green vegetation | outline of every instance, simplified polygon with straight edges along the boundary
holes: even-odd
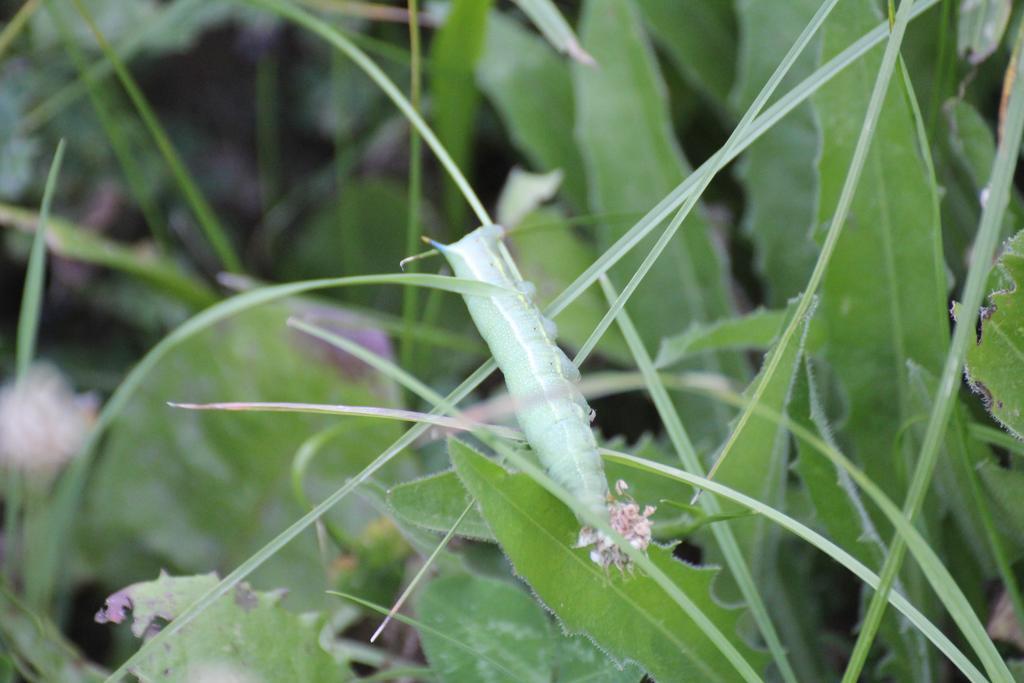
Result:
[[[0,268],[7,305],[0,320],[0,681],[603,681],[1024,681],[1024,203],[1016,178],[1024,126],[1024,8],[1008,0],[437,0],[18,0],[0,14]],[[610,519],[546,474],[513,416],[530,398],[511,400],[462,298],[522,296],[519,290],[452,275],[420,237],[445,245],[492,221],[506,228],[505,246],[581,377],[613,501]]]

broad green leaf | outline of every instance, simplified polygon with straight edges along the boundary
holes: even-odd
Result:
[[[783,328],[787,315],[785,310],[768,310],[760,308],[743,316],[721,319],[711,323],[693,323],[684,332],[662,339],[654,365],[660,368],[667,367],[691,355],[707,351],[765,349],[769,347]],[[821,343],[821,327],[811,320],[806,340],[807,350],[815,350]]]
[[[820,315],[828,336],[824,354],[838,375],[849,400],[845,426],[854,454],[863,464],[866,473],[891,496],[901,500],[907,477],[892,454],[898,433],[908,416],[907,360],[911,360],[937,376],[942,366],[949,337],[946,303],[946,287],[935,180],[921,148],[911,98],[898,74],[891,83],[843,234],[838,241],[823,283]],[[825,140],[820,160],[820,224],[827,227],[840,190],[846,178],[881,55],[876,49],[821,89],[814,98]],[[833,56],[882,17],[869,0],[840,3],[825,24],[822,59]]]
[[[588,175],[591,210],[597,213],[639,213],[647,211],[673,189],[691,170],[671,130],[665,86],[633,0],[586,0],[581,23],[581,36],[600,64],[600,70],[574,66],[574,85],[577,99],[576,136],[583,153]],[[708,321],[730,312],[721,259],[711,243],[709,224],[697,213],[691,215],[627,306],[647,345],[653,345],[692,321]],[[649,236],[612,269],[613,281],[625,281],[635,270],[654,242]],[[599,249],[605,249],[626,232],[627,225],[602,224],[597,232]]]
[[[491,0],[453,0],[450,10],[442,27],[436,34],[431,45],[430,91],[432,96],[434,124],[440,141],[448,151],[456,166],[470,175],[472,140],[480,97],[474,82],[474,71],[476,63],[482,53]],[[461,234],[466,214],[466,203],[453,182],[446,180],[444,202],[446,217],[455,230],[457,236]]]
[[[691,169],[674,136],[669,115],[666,88],[633,0],[586,0],[579,30],[584,44],[601,66],[598,70],[575,65],[573,73],[576,98],[576,139],[582,150],[588,178],[590,209],[597,214],[644,213],[670,193]],[[721,255],[712,244],[711,228],[698,209],[690,214],[626,306],[648,349],[691,323],[726,317],[732,313]],[[720,440],[727,413],[714,403],[690,396],[678,398],[681,412],[687,415],[697,447],[709,447]],[[653,234],[644,239],[609,272],[612,282],[621,286],[633,275],[658,238]],[[740,357],[726,355],[710,355],[688,366],[741,377],[747,373]],[[606,250],[628,231],[628,225],[605,222],[597,228],[598,251]]]
[[[507,582],[464,575],[454,575],[430,582],[416,603],[417,616],[421,622],[471,648],[460,647],[428,630],[424,630],[419,634],[430,666],[444,682],[477,681],[514,683],[543,682],[551,680],[550,662],[553,656],[552,630],[541,608],[522,591]]]
[[[798,459],[795,467],[809,495],[819,522],[838,545],[868,566],[881,566],[886,555],[886,547],[857,487],[846,470],[839,468],[805,440],[797,439]],[[930,680],[933,676],[931,660],[920,655],[926,650],[920,633],[906,627],[903,618],[889,612],[884,616],[881,628],[882,637],[891,649],[891,656],[882,662],[887,672],[898,680]],[[807,359],[802,373],[798,371],[789,413],[794,423],[813,433],[820,433],[829,442],[832,437],[812,363]],[[901,594],[907,592],[899,585]]]
[[[618,667],[585,638],[565,636],[550,624],[543,609],[520,588],[506,581],[466,575],[455,575],[436,580],[427,586],[416,606],[420,622],[431,628],[420,633],[424,649],[434,671],[445,681],[530,681],[564,683],[636,683],[643,675],[635,666]]]
[[[480,501],[482,512],[520,577],[527,581],[538,598],[557,615],[567,633],[587,633],[614,659],[635,661],[657,680],[736,681],[736,672],[715,646],[652,580],[640,574],[628,575],[603,570],[589,559],[586,549],[575,547],[580,525],[571,512],[558,500],[523,474],[511,474],[460,442],[450,440],[450,454],[458,474],[469,491]],[[648,556],[657,567],[667,573],[708,618],[729,638],[757,671],[764,668],[766,656],[751,649],[735,632],[740,611],[723,607],[711,594],[711,585],[717,570],[696,568],[676,560],[669,549],[651,545]]]
[[[967,376],[972,388],[981,395],[989,412],[1002,426],[1018,438],[1024,440],[1024,230],[1006,244],[997,264],[1002,280],[1003,288],[989,294],[989,306],[982,311],[979,342],[967,350]]]
[[[537,170],[547,172],[559,169],[563,172],[563,192],[566,198],[580,210],[587,206],[583,163],[572,135],[574,112],[572,85],[568,66],[544,41],[504,14],[492,12],[488,21],[486,42],[476,69],[476,82],[500,115],[513,142]]]
[[[733,84],[736,67],[736,35],[735,18],[729,2],[700,0],[636,0],[646,27],[677,69],[696,89],[708,94],[722,113],[728,110],[727,103],[729,92]]]
[[[158,680],[170,683],[204,680],[240,680],[293,681],[297,683],[324,683],[346,678],[346,673],[320,645],[319,640],[323,619],[316,615],[296,615],[280,606],[285,591],[257,592],[243,582],[231,594],[219,600],[201,616],[184,628],[168,646],[158,649],[139,664],[134,673],[143,680]],[[96,616],[97,622],[121,624],[131,612],[131,631],[138,638],[148,638],[219,581],[215,574],[173,577],[162,573],[158,579],[131,585],[109,596],[104,607]]]
[[[1012,0],[961,0],[960,5],[960,14],[958,24],[958,51],[961,57],[976,65],[984,61],[998,49],[1010,18],[1012,7]]]
[[[784,426],[763,416],[756,415],[747,420],[731,438],[733,445],[727,457],[715,464],[710,473],[722,484],[771,505],[779,506],[783,503],[789,440]],[[744,553],[754,579],[760,584],[766,575],[773,571],[779,531],[760,517],[731,522],[730,527]],[[784,414],[789,399],[794,376],[804,350],[804,340],[807,327],[805,322],[799,343],[788,344],[774,374],[761,395],[759,405],[778,414]],[[765,379],[760,372],[744,393],[748,398]],[[742,509],[725,503],[722,509],[726,512],[737,512]],[[776,346],[765,358],[779,352]],[[735,421],[730,426],[731,431],[738,428]],[[790,309],[786,322],[792,313]]]
[[[400,520],[434,531],[447,532],[453,525],[471,499],[453,470],[396,485],[387,491],[387,501]],[[494,537],[478,510],[474,508],[461,522],[457,531],[458,535],[494,542]]]
[[[518,230],[512,232],[507,239],[518,266],[525,279],[533,283],[537,289],[537,299],[543,307],[565,289],[596,257],[593,245],[577,236],[562,213],[554,209],[545,208],[534,212],[525,218]],[[558,316],[558,342],[577,349],[584,343],[607,309],[607,305],[594,288],[582,293],[580,297]],[[601,354],[617,362],[629,362],[630,356],[620,332],[613,328],[608,331],[598,344],[597,349]]]
[[[797,440],[798,457],[795,466],[814,508],[818,521],[835,542],[868,566],[878,566],[884,556],[882,549],[883,543],[874,522],[868,514],[862,497],[847,473],[833,464],[821,453],[802,440]],[[832,438],[814,371],[814,366],[807,358],[801,372],[797,374],[791,402],[787,413],[795,423],[813,432],[825,434],[825,438]]]
[[[400,433],[398,424],[371,419],[291,414],[269,415],[195,412],[169,408],[166,401],[303,400],[370,405],[391,403],[395,387],[348,356],[334,355],[326,348],[289,330],[283,323],[296,308],[278,305],[245,313],[191,338],[164,356],[110,429],[106,448],[93,473],[81,526],[79,556],[89,569],[111,582],[126,584],[166,566],[193,572],[232,568],[306,509],[292,495],[289,473],[294,454],[302,440],[340,419],[353,422],[349,438],[331,443],[310,468],[305,492],[316,502],[353,475]],[[292,587],[297,605],[319,604],[326,579],[312,531],[280,551],[257,576],[259,581]],[[357,500],[337,508],[331,520],[355,536],[377,516]],[[372,331],[361,331],[363,344],[388,344],[385,337]],[[413,475],[396,463],[384,477]]]
[[[811,104],[804,104],[776,124],[751,146],[737,172],[744,185],[748,208],[742,224],[756,246],[756,266],[764,279],[770,306],[781,306],[803,290],[817,257],[818,249],[813,239],[818,178],[815,162],[819,151],[820,135]],[[792,0],[785,2],[766,2],[762,0],[736,0],[736,11],[739,28],[739,58],[737,82],[733,97],[737,109],[748,107],[790,47],[792,41],[806,25],[820,5],[819,0]],[[786,90],[814,71],[816,50],[809,48],[794,65],[781,87]]]

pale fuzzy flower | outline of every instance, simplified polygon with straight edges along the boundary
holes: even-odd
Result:
[[[652,539],[652,523],[649,518],[656,511],[655,507],[648,505],[641,509],[637,503],[631,499],[627,501],[611,501],[608,506],[611,528],[622,536],[637,550],[643,552],[649,547]],[[591,547],[590,559],[603,567],[615,566],[621,570],[633,568],[629,558],[613,540],[602,532],[588,526],[581,529],[576,547]],[[621,497],[629,487],[625,482],[620,480],[616,485],[615,490]]]
[[[76,396],[60,372],[48,364],[37,364],[30,367],[20,382],[11,381],[0,389],[0,465],[28,472],[53,472],[70,460],[81,448],[94,417],[95,407],[90,399]]]

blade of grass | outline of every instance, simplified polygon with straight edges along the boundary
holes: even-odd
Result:
[[[643,279],[650,271],[715,176],[727,163],[745,131],[750,128],[761,111],[801,54],[828,17],[839,0],[825,0],[790,48],[741,119],[721,149],[712,159],[720,159],[711,165],[702,165],[693,175],[697,176],[695,187],[688,195],[672,220],[597,326],[581,347],[577,357],[586,358],[616,318]]]
[[[762,371],[763,379],[754,390],[750,404],[743,410],[709,474],[712,479],[718,466],[730,453],[736,442],[736,438],[748,421],[779,366],[780,359],[785,355],[785,350],[792,341],[800,323],[808,314],[845,224],[867,156],[888,87],[896,66],[899,49],[909,21],[912,15],[913,0],[902,0],[899,7],[871,95],[858,139],[837,204],[830,227],[823,242],[818,260],[790,321],[781,334],[775,346],[775,352],[768,358]]]
[[[129,60],[154,38],[170,30],[206,0],[176,0],[168,5],[150,21],[136,31],[131,32],[114,48],[122,60]],[[76,79],[52,94],[31,110],[19,121],[17,131],[23,135],[29,135],[46,124],[86,93],[85,83],[80,79]],[[101,57],[88,68],[89,75],[96,83],[100,83],[113,72],[112,64],[105,57]]]
[[[443,410],[452,413],[455,418],[465,420],[464,415],[456,410],[450,401],[442,397],[404,370],[383,357],[342,337],[296,320],[290,320],[288,324],[357,356],[386,376],[397,381]],[[736,668],[748,680],[758,680],[745,659],[739,654],[728,640],[682,591],[642,553],[629,546],[623,548],[637,564],[642,569],[695,621],[700,624],[709,637]],[[476,431],[476,435],[519,468],[527,472],[540,484],[570,507],[588,523],[608,534],[613,538],[617,537],[607,522],[596,517],[593,512],[580,507],[576,500],[542,471],[513,450],[492,438],[492,433]]]
[[[674,405],[659,376],[638,332],[624,308],[618,312],[617,321],[643,377],[646,387],[679,458],[688,470],[695,473],[703,472],[703,467]],[[762,597],[731,528],[727,525],[717,524],[710,528],[731,572],[771,652],[776,665],[785,679],[796,681],[796,676],[789,662]],[[610,305],[617,300],[617,294],[607,276],[601,276],[601,286]],[[715,499],[701,500],[701,506],[709,516],[717,515],[723,512]]]
[[[985,285],[999,239],[1003,218],[1009,202],[1011,185],[1019,155],[1024,122],[1024,78],[1020,77],[1024,52],[1024,23],[1019,30],[1007,74],[1008,106],[988,188],[988,198],[984,204],[962,298],[961,313],[957,321],[911,482],[906,497],[903,510],[907,519],[913,520],[920,510],[929,489],[939,450],[961,381],[962,364],[969,341],[975,339],[978,312],[985,293]],[[870,604],[844,679],[849,683],[857,679],[879,626],[886,605],[885,598],[898,573],[905,555],[907,540],[898,533],[892,542],[881,572],[882,584]]]
[[[320,36],[347,56],[374,81],[419,132],[423,139],[434,152],[441,164],[464,196],[482,225],[492,224],[492,219],[469,184],[433,132],[409,101],[381,69],[359,48],[347,37],[327,23],[302,9],[282,0],[243,0],[248,4],[263,8],[284,18]]]
[[[390,621],[398,612],[411,595],[415,588],[426,575],[430,567],[454,536],[462,522],[476,504],[476,499],[471,499],[467,505],[438,544],[433,552],[426,559],[416,574],[388,612],[385,618],[369,639],[371,643],[375,642]]]
[[[422,148],[420,135],[414,127],[410,127],[408,188],[409,208],[406,237],[406,255],[411,254],[417,249],[420,232],[420,207],[422,191]],[[402,309],[403,331],[400,343],[400,357],[402,367],[414,368],[414,341],[411,334],[416,322],[417,291],[409,287],[403,293]],[[411,59],[410,72],[410,105],[417,114],[421,111],[422,81],[422,53],[420,41],[420,30],[418,21],[409,21],[409,39]],[[410,17],[418,17],[418,0],[408,0],[408,13]],[[418,270],[418,265],[410,264],[411,272]]]
[[[395,614],[394,618],[421,631],[429,633],[443,639],[464,650],[472,656],[484,659],[508,676],[508,680],[518,680],[518,674],[511,671],[499,661],[489,656],[485,651],[481,651],[443,632],[426,625],[419,621],[401,614]],[[333,595],[353,602],[386,616],[390,613],[388,609],[377,604],[349,594],[335,591],[326,591],[329,595]]]
[[[0,60],[2,60],[4,54],[9,46],[17,37],[21,32],[28,20],[35,12],[38,8],[40,0],[26,0],[18,10],[11,18],[0,33]]]
[[[847,472],[860,489],[874,502],[896,529],[899,538],[904,539],[906,547],[915,558],[933,589],[980,660],[990,680],[1011,683],[1013,678],[963,592],[938,556],[914,525],[877,485],[836,448],[812,432],[764,406],[753,404],[752,400],[724,388],[717,381],[700,386],[691,382],[688,388],[697,390],[744,409],[751,409],[759,415],[783,425],[797,438],[808,444]]]
[[[238,402],[197,404],[189,403],[168,402],[168,406],[190,410],[240,412],[275,412],[340,415],[362,417],[369,417],[406,422],[426,423],[451,430],[468,431],[486,429],[506,438],[522,438],[522,433],[518,430],[496,425],[490,425],[468,420],[423,413],[415,411],[367,406],[356,406],[317,404],[286,402]]]
[[[741,505],[762,516],[817,548],[874,589],[879,585],[879,577],[866,566],[842,548],[797,520],[766,504],[712,480],[659,463],[607,449],[600,449],[604,458],[640,470],[662,475],[688,484]],[[899,593],[894,591],[889,596],[890,603],[930,640],[969,680],[979,682],[988,680],[941,630]]]
[[[114,108],[108,99],[105,87],[95,83],[86,65],[86,61],[61,12],[55,6],[53,0],[48,0],[47,5],[48,12],[59,32],[64,46],[81,81],[85,84],[91,103],[103,130],[106,134],[132,196],[139,206],[152,236],[160,251],[165,253],[168,248],[168,233],[167,228],[149,194],[141,184],[142,174],[139,169],[127,140],[113,116],[112,112]]]
[[[888,36],[888,24],[884,23],[864,36],[805,79],[754,120],[746,131],[738,137],[736,146],[729,156],[718,151],[693,172],[606,251],[551,303],[547,310],[548,314],[559,312],[580,296],[580,292],[593,285],[601,274],[607,271],[652,231],[687,198],[708,168],[731,161],[786,115],[801,104],[822,86]],[[941,0],[921,0],[913,5],[913,18],[919,15]]]
[[[23,378],[29,367],[35,354],[36,343],[45,276],[46,234],[53,197],[65,150],[65,141],[60,139],[46,181],[37,227],[30,253],[21,303],[17,333],[16,360],[16,375],[19,380]]]
[[[45,223],[48,234],[46,238],[49,248],[54,254],[70,259],[111,268],[136,277],[195,307],[202,308],[216,301],[218,297],[205,283],[180,268],[175,262],[153,253],[144,247],[127,246],[91,232],[80,226],[51,216]],[[38,213],[0,202],[0,225],[30,233],[34,232],[40,223]]]
[[[46,259],[46,226],[65,150],[65,142],[62,138],[58,143],[46,180],[40,211],[38,225],[29,256],[18,321],[15,362],[15,383],[21,383],[26,376],[35,354],[45,277]],[[18,522],[21,516],[23,486],[21,473],[12,467],[7,469],[4,502],[4,536],[6,548],[4,555],[5,574],[13,586],[16,570],[16,560],[19,543]]]
[[[237,272],[242,270],[241,263],[222,225],[183,163],[148,101],[126,67],[94,21],[82,0],[72,0],[77,10],[92,32],[98,45],[108,60],[162,155],[186,200],[200,224],[203,232],[223,266],[229,270]]]

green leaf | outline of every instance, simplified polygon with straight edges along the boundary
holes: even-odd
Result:
[[[586,185],[582,160],[574,140],[567,132],[573,129],[574,108],[572,86],[568,65],[555,54],[545,42],[525,29],[517,22],[498,12],[492,12],[488,22],[485,46],[476,68],[477,83],[499,114],[514,143],[538,170],[548,172],[559,169],[563,172],[563,192],[567,199],[580,210],[586,207]]]
[[[551,0],[513,0],[537,27],[553,47],[583,64],[594,65],[593,58],[581,47],[571,27]]]
[[[450,11],[442,27],[435,36],[431,48],[431,88],[435,126],[440,141],[448,151],[454,163],[468,175],[470,170],[472,138],[479,99],[473,76],[476,62],[482,53],[491,0],[453,0]],[[445,214],[458,236],[461,232],[466,214],[466,205],[454,183],[446,180],[444,198]]]
[[[638,213],[646,211],[670,192],[691,170],[672,132],[665,87],[652,50],[632,0],[588,0],[584,6],[581,32],[585,45],[590,49],[602,68],[574,67],[574,85],[577,98],[576,133],[588,173],[591,210],[597,213]],[[690,216],[627,306],[645,341],[651,346],[689,322],[712,320],[730,311],[720,256],[710,244],[708,223],[696,212]],[[612,270],[612,281],[625,280],[634,272],[655,240],[647,237]],[[627,225],[603,224],[597,232],[599,251],[607,248],[626,232]]]
[[[90,540],[79,556],[110,581],[125,584],[165,566],[195,572],[236,565],[306,509],[293,496],[288,475],[294,453],[305,438],[340,419],[352,421],[348,438],[331,443],[310,469],[307,495],[317,501],[358,471],[401,432],[399,424],[372,419],[292,414],[265,415],[184,411],[167,407],[167,400],[200,402],[245,399],[311,399],[331,403],[370,405],[393,402],[394,386],[349,357],[334,356],[311,340],[297,336],[283,324],[294,308],[280,304],[240,315],[183,343],[161,360],[111,428],[103,459],[98,460],[88,493],[81,537]],[[299,605],[320,604],[324,570],[312,532],[279,552],[257,577],[268,584],[292,586]],[[354,499],[338,508],[331,520],[355,536],[377,515]],[[363,330],[363,343],[390,346],[382,334]],[[395,465],[384,478],[413,476],[410,468]],[[260,372],[253,372],[253,363],[260,363]]]
[[[876,567],[882,565],[887,549],[858,489],[847,471],[838,467],[804,439],[797,439],[798,459],[795,467],[809,495],[820,523],[837,544],[866,565]],[[930,659],[920,656],[925,647],[920,633],[907,628],[901,619],[890,612],[885,615],[881,627],[882,636],[891,649],[890,657],[882,662],[887,673],[901,680],[927,680],[933,677]],[[831,433],[812,364],[808,359],[802,372],[798,373],[789,413],[796,424],[813,433],[821,433],[827,441],[831,439]]]
[[[849,411],[845,423],[855,457],[864,463],[865,472],[892,497],[901,499],[908,477],[892,456],[894,442],[908,415],[907,360],[911,360],[938,376],[942,366],[949,337],[946,303],[946,274],[943,259],[935,180],[919,138],[918,122],[910,105],[913,96],[896,76],[891,81],[844,231],[839,239],[824,279],[820,313],[827,335],[825,354],[838,376],[848,397]],[[814,98],[825,140],[820,161],[820,224],[828,225],[841,188],[845,182],[871,90],[882,56],[876,49],[820,90]],[[840,3],[825,26],[822,59],[831,57],[872,26],[879,16],[872,1]]]
[[[402,521],[439,532],[448,532],[471,499],[453,470],[444,472],[394,486],[387,493],[387,502]],[[495,538],[478,510],[473,508],[461,522],[457,531],[458,535],[493,542]]]
[[[482,511],[518,574],[528,582],[537,596],[557,615],[568,633],[586,633],[614,658],[635,660],[658,680],[735,681],[736,671],[708,638],[649,577],[637,574],[629,576],[605,571],[590,560],[585,549],[574,547],[580,526],[570,510],[524,474],[510,474],[460,442],[451,439],[449,446],[454,467],[469,491],[480,501]],[[711,583],[718,570],[696,568],[676,560],[669,549],[653,546],[648,549],[651,562],[665,572],[751,663],[756,671],[765,668],[765,656],[753,650],[735,633],[739,610],[722,607],[711,595]]]
[[[972,388],[983,397],[986,407],[994,418],[1017,438],[1024,440],[1024,230],[1006,244],[997,264],[1005,288],[989,294],[989,306],[982,310],[980,336],[977,344],[969,348],[967,354],[967,376]]]
[[[740,425],[735,420],[730,426],[730,451],[710,469],[709,475],[724,485],[771,505],[779,506],[783,503],[789,440],[784,426],[761,415],[754,415]],[[770,525],[761,517],[733,522],[730,527],[743,551],[754,578],[760,584],[775,570],[778,530]],[[784,414],[789,400],[794,376],[804,351],[807,326],[805,321],[799,343],[788,344],[773,373],[760,396],[759,406],[778,414]],[[744,394],[748,399],[766,379],[760,372],[751,383]],[[741,509],[727,504],[722,507],[725,512],[736,512]],[[780,352],[776,345],[765,359]],[[794,305],[785,318],[793,314]]]
[[[984,61],[998,49],[1010,19],[1012,8],[1012,0],[966,0],[960,3],[960,15],[958,23],[958,51],[961,57],[967,59],[971,64],[976,65]]]
[[[747,350],[768,348],[782,330],[788,314],[783,310],[768,310],[760,308],[743,316],[721,319],[711,323],[693,323],[684,332],[662,339],[654,364],[659,368],[665,368],[687,357],[701,352],[719,350]],[[808,334],[808,348],[813,351],[820,343],[820,326],[812,322]]]
[[[736,67],[736,29],[731,2],[708,2],[704,0],[636,0],[647,29],[672,62],[673,66],[697,89],[707,94],[722,112],[726,111],[729,92],[733,84]]]
[[[444,681],[533,682],[539,683],[551,680],[550,661],[554,655],[551,628],[541,608],[522,591],[506,582],[463,575],[437,579],[428,585],[415,605],[421,622],[468,646],[471,650],[459,647],[427,630],[421,632],[421,641],[431,667]]]
[[[191,624],[185,627],[171,643],[157,650],[137,665],[133,672],[143,680],[158,680],[170,683],[203,680],[284,680],[306,683],[337,681],[344,673],[318,642],[323,619],[315,615],[299,616],[279,606],[284,592],[256,592],[245,583],[237,585],[232,594],[219,600]],[[156,580],[131,585],[107,598],[106,605],[95,617],[99,623],[121,623],[131,610],[133,635],[146,639],[219,581],[213,573],[205,575],[173,577],[163,574]]]
[[[420,631],[423,647],[433,670],[445,681],[526,681],[570,683],[577,681],[612,683],[634,683],[642,677],[642,672],[634,666],[620,667],[607,660],[606,656],[585,638],[567,636],[552,628],[542,608],[521,589],[506,581],[463,575],[441,578],[428,585],[416,605],[420,622],[431,628]]]
[[[597,257],[593,245],[577,236],[562,213],[554,209],[541,209],[526,217],[518,230],[512,231],[507,240],[513,250],[517,264],[526,280],[533,282],[537,289],[537,299],[542,305],[550,301],[567,287]],[[558,341],[577,350],[584,342],[608,308],[597,290],[591,289],[582,293],[580,297],[558,317]],[[616,362],[628,362],[631,357],[620,332],[613,328],[604,335],[596,348],[601,354]]]
[[[591,211],[598,214],[644,213],[668,195],[691,170],[672,132],[665,86],[653,51],[632,0],[587,0],[584,6],[580,32],[585,45],[601,66],[598,70],[576,66],[573,73],[576,98],[576,138],[582,150],[588,178]],[[722,261],[710,238],[711,228],[699,210],[692,211],[626,305],[648,349],[690,323],[728,317],[732,312]],[[720,439],[727,412],[706,400],[690,396],[679,398],[681,413],[687,414],[697,446],[708,447]],[[609,271],[612,282],[623,286],[638,268],[659,237],[651,233]],[[710,355],[687,367],[738,376],[746,375],[746,368],[739,357]],[[629,225],[605,222],[596,230],[598,252],[606,251],[628,231]]]
[[[746,192],[748,209],[743,218],[743,226],[756,246],[756,267],[765,281],[768,302],[773,306],[781,306],[802,291],[817,259],[818,249],[812,238],[819,176],[815,163],[819,149],[820,133],[810,104],[803,104],[776,124],[752,145],[737,170]],[[735,4],[740,33],[738,79],[733,95],[737,108],[746,107],[752,102],[778,63],[821,4],[818,0],[790,0],[786,2],[766,2],[755,0],[740,0]],[[814,71],[816,49],[808,49],[794,65],[781,87],[785,89],[793,86]]]

